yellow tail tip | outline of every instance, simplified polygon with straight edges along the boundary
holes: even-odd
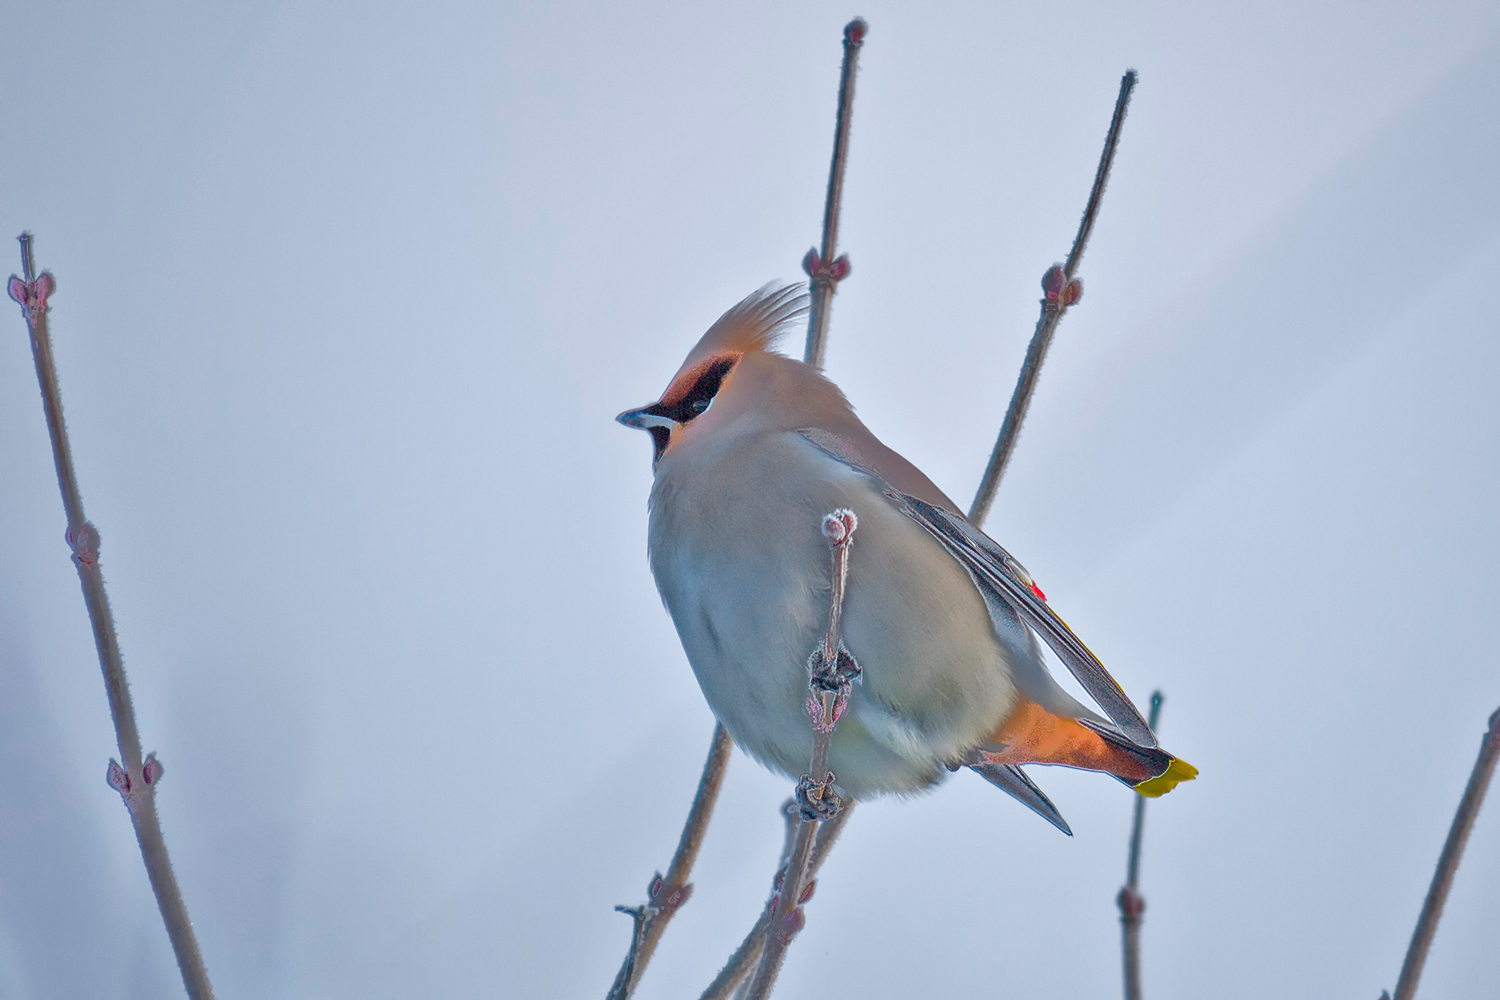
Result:
[[[1173,789],[1179,782],[1193,780],[1199,771],[1191,764],[1173,757],[1166,770],[1161,774],[1132,786],[1134,790],[1142,796],[1156,798]]]

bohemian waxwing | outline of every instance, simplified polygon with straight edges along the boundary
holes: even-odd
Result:
[[[1019,563],[962,516],[961,509],[914,466],[878,441],[856,416],[844,395],[818,369],[770,350],[776,337],[807,312],[804,285],[762,288],[725,313],[698,342],[657,402],[619,415],[621,424],[646,430],[653,440],[655,477],[649,503],[648,553],[658,588],[709,705],[735,742],[764,764],[795,778],[809,767],[813,732],[803,708],[808,689],[807,661],[827,626],[832,575],[822,516],[842,507],[856,512],[860,530],[851,548],[841,636],[863,671],[833,736],[829,762],[840,791],[857,799],[881,793],[912,793],[934,785],[960,766],[969,766],[1068,833],[1067,823],[1018,765],[1057,764],[1109,773],[1144,795],[1158,796],[1197,770],[1160,749],[1141,715],[1106,670],[1047,605],[1044,596]],[[1037,635],[1048,643],[1109,718],[1086,709],[1048,674]]]

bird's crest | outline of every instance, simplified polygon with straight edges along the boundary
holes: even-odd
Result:
[[[683,372],[694,367],[706,358],[723,353],[741,354],[756,351],[768,351],[793,323],[805,317],[810,306],[806,285],[802,283],[779,285],[772,283],[762,287],[725,312],[706,332],[684,362]]]

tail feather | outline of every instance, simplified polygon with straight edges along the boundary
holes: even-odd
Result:
[[[1020,701],[1003,724],[976,753],[976,762],[998,767],[1031,763],[1060,765],[1108,773],[1143,795],[1155,798],[1197,775],[1197,769],[1158,747],[1140,745],[1114,724],[1094,718],[1075,718],[1055,714],[1028,700]]]
[[[1145,747],[1133,742],[1124,733],[1112,726],[1080,718],[1079,724],[1096,734],[1114,751],[1145,768],[1150,776],[1140,781],[1134,774],[1127,776],[1111,772],[1117,778],[1143,796],[1154,798],[1163,795],[1181,782],[1194,779],[1198,772],[1194,766],[1173,756],[1158,747]]]
[[[1030,808],[1068,836],[1073,836],[1070,827],[1052,802],[1018,765],[977,762],[969,765],[971,769]]]

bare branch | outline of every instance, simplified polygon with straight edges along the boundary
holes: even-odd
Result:
[[[849,274],[848,256],[834,258],[847,160],[858,54],[869,27],[863,19],[855,18],[843,30],[844,47],[834,145],[824,211],[821,256],[817,247],[809,250],[802,263],[810,278],[811,304],[804,362],[821,369],[828,328],[831,299],[835,284]],[[636,925],[631,947],[608,996],[612,1000],[621,1000],[631,995],[672,913],[652,914],[650,902],[643,908],[616,907],[634,918]],[[715,736],[703,780],[707,782],[717,754],[723,749],[712,796],[704,797],[705,784],[701,784],[673,864],[674,869],[692,830],[694,839],[692,853],[686,860],[677,883],[670,868],[662,886],[686,885],[697,847],[710,819],[731,742],[721,724],[716,724]],[[747,947],[752,938],[764,937],[764,927],[758,923],[760,934],[753,932],[722,971],[716,984],[741,960],[744,966],[729,985],[730,990],[743,976],[743,970],[760,957],[758,944],[752,957]],[[659,883],[653,880],[653,897]]]
[[[648,890],[648,902],[639,908],[616,907],[634,918],[633,942],[608,994],[608,1000],[624,1000],[632,995],[667,925],[680,907],[685,904],[692,890],[689,878],[720,791],[733,744],[722,724],[716,724],[701,778],[675,853],[665,875],[656,874]]]
[[[786,838],[782,854],[782,863],[774,880],[772,897],[750,931],[715,979],[705,990],[699,1000],[727,1000],[739,985],[749,986],[745,979],[761,957],[771,916],[791,854],[796,833],[801,825],[800,808],[793,799],[782,808],[787,820]],[[855,802],[849,799],[838,813],[819,826],[807,864],[807,880],[814,881],[852,813]]]
[[[1487,730],[1463,796],[1454,817],[1397,982],[1393,1000],[1410,1000],[1414,995],[1445,904],[1470,834],[1486,794],[1500,755],[1500,708],[1489,717]]]
[[[1082,296],[1082,282],[1074,276],[1095,223],[1114,159],[1127,109],[1137,78],[1135,70],[1128,70],[1122,79],[1112,119],[1094,182],[1079,229],[1065,263],[1053,265],[1045,274],[1042,281],[1044,292],[1038,322],[998,437],[968,515],[969,522],[982,527],[1014,449],[1056,327],[1066,309]]]
[[[171,866],[154,801],[155,788],[165,770],[152,754],[142,758],[141,742],[99,561],[100,533],[85,517],[65,425],[47,321],[48,298],[56,288],[50,272],[35,273],[31,233],[23,233],[20,237],[23,277],[9,279],[9,295],[20,304],[28,322],[32,349],[67,522],[66,538],[78,573],[94,635],[123,766],[111,758],[106,781],[120,793],[130,813],[147,872],[190,1000],[212,1000],[213,992],[181,893]]]
[[[1121,913],[1125,1000],[1141,1000],[1139,947],[1140,929],[1146,902],[1137,890],[1146,797],[1138,795],[1135,801],[1127,869],[1126,883],[1117,896],[1117,903]],[[1164,700],[1162,693],[1158,690],[1152,693],[1148,724],[1152,731],[1156,731],[1161,706]]]
[[[863,19],[856,18],[844,27],[844,48],[834,146],[825,203],[821,251],[813,247],[804,258],[803,266],[810,279],[811,295],[808,332],[804,360],[815,367],[822,367],[832,296],[836,284],[847,277],[850,268],[847,256],[835,257],[838,229],[852,115],[858,55],[869,26]]]
[[[828,626],[822,641],[809,659],[809,695],[805,707],[812,721],[813,745],[810,769],[798,783],[796,797],[801,817],[764,932],[762,954],[745,995],[747,1000],[763,1000],[768,997],[780,972],[787,948],[804,923],[802,905],[809,899],[816,884],[809,877],[809,864],[819,823],[836,817],[844,804],[834,790],[835,775],[827,768],[832,735],[861,669],[840,639],[840,625],[847,580],[849,551],[858,523],[853,510],[839,509],[823,517],[822,530],[832,552],[831,594]]]

